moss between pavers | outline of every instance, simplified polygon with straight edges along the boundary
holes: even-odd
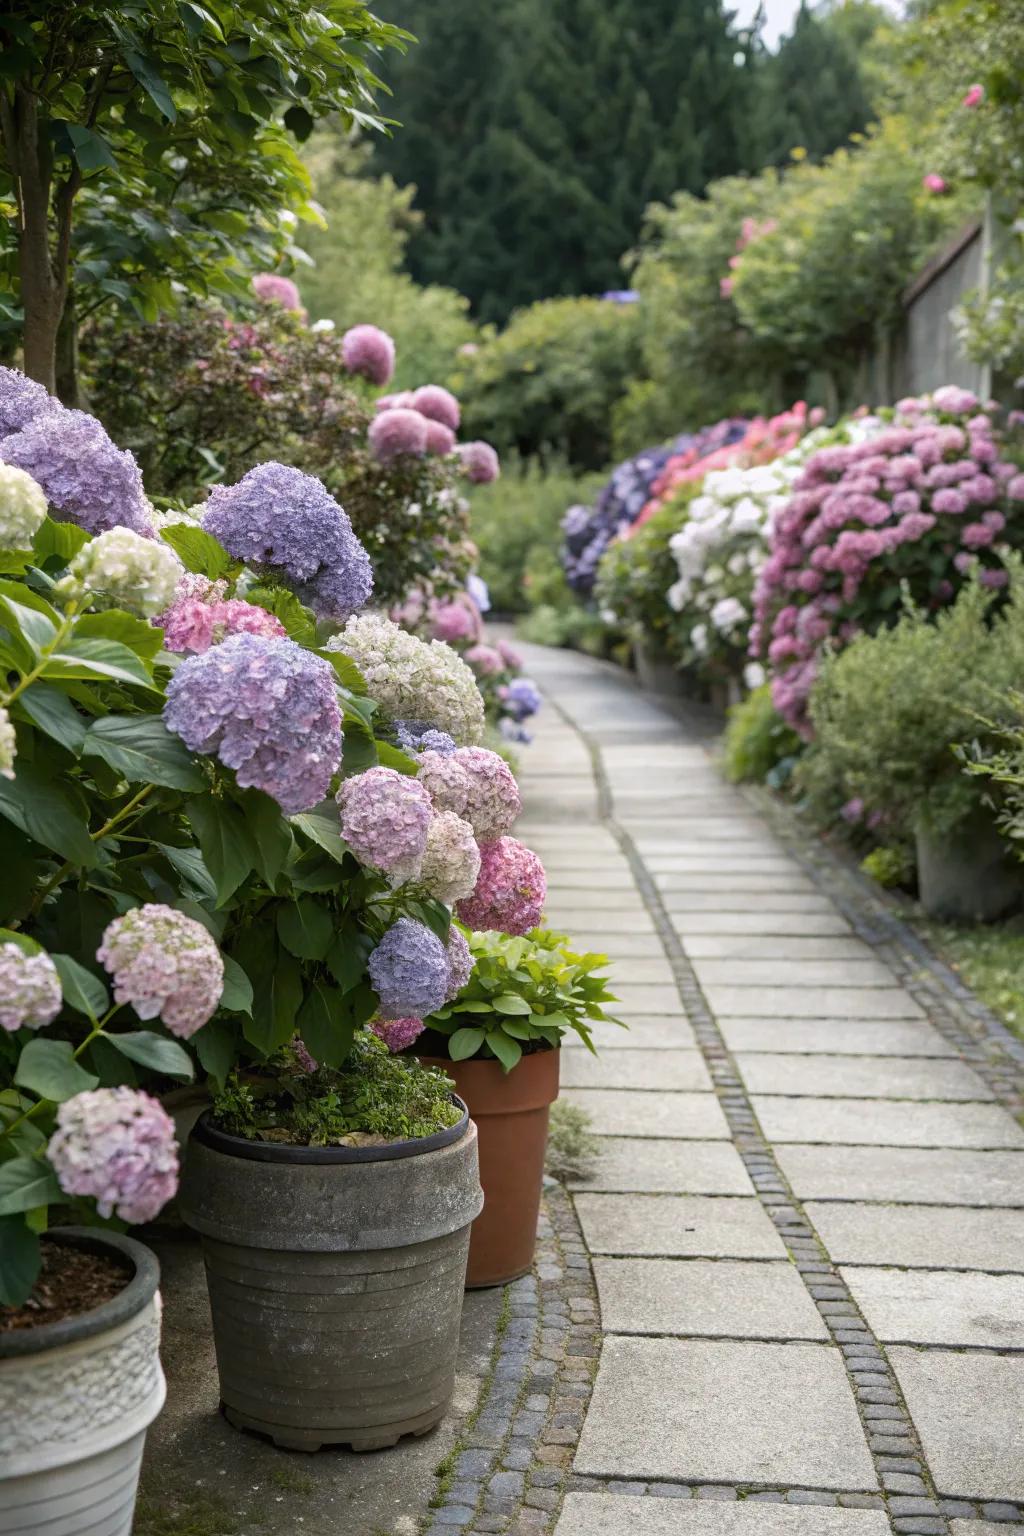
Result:
[[[165,1504],[142,1498],[137,1503],[132,1536],[236,1536],[240,1531],[240,1521],[220,1500],[200,1497],[179,1509],[169,1509]]]

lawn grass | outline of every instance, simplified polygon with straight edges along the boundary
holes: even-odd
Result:
[[[921,918],[915,924],[921,935],[935,951],[1020,1039],[1024,1039],[1024,932],[1019,918],[987,926],[959,926]]]

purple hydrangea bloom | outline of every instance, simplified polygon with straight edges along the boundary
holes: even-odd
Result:
[[[450,929],[446,949],[448,968],[448,974],[446,1002],[451,1002],[467,984],[474,968],[475,962],[467,940],[461,929],[453,923]]]
[[[309,809],[323,799],[340,761],[343,744],[334,670],[326,661],[287,639],[274,639],[241,633],[182,663],[168,685],[164,722],[192,751],[214,755],[235,771],[240,787],[257,787],[273,797],[288,816]]]
[[[279,304],[288,311],[304,311],[297,285],[289,278],[279,274],[261,273],[254,276],[252,280],[252,288],[257,297],[263,302]]]
[[[414,878],[420,873],[432,817],[432,805],[428,791],[416,780],[391,768],[376,766],[344,780],[337,794],[342,835],[361,864],[386,873],[396,885]]]
[[[346,331],[342,338],[342,359],[344,366],[349,373],[362,375],[379,388],[386,385],[393,375],[395,363],[395,343],[388,334],[373,324],[359,324]]]
[[[443,756],[450,756],[458,750],[454,740],[448,733],[431,728],[425,721],[400,721],[395,722],[397,744],[405,752],[417,755],[424,752],[431,751]]]
[[[99,1215],[107,1219],[114,1214],[130,1224],[152,1220],[176,1191],[178,1182],[178,1158],[173,1121],[160,1104],[148,1094],[125,1086],[82,1092],[60,1105],[57,1114],[57,1129],[49,1144],[48,1155],[63,1193],[95,1198]]]
[[[466,589],[470,597],[481,614],[485,614],[491,609],[492,604],[488,586],[484,579],[477,573],[473,572],[467,577]]]
[[[368,959],[368,968],[371,982],[378,996],[380,1017],[385,1020],[413,1017],[422,1018],[444,1005],[449,985],[449,963],[446,947],[428,927],[410,918],[404,917],[398,919],[387,931]]]
[[[428,419],[426,423],[426,453],[443,458],[454,451],[456,443],[455,433],[448,426],[441,422]]]
[[[369,445],[376,458],[385,464],[402,455],[422,456],[427,450],[428,435],[427,420],[422,414],[415,410],[402,407],[395,407],[378,414],[370,424],[368,435]]]
[[[50,395],[43,385],[29,378],[19,370],[0,366],[0,440],[19,432],[38,416],[45,414],[59,413],[62,409],[58,401]]]
[[[348,516],[317,478],[272,460],[250,470],[234,486],[212,488],[202,525],[236,558],[284,576],[302,601],[320,617],[342,622],[364,605],[372,592],[373,580],[369,556],[356,536]]]
[[[373,1020],[369,1026],[370,1030],[382,1040],[392,1054],[396,1054],[409,1047],[422,1033],[425,1027],[422,1019],[411,1017],[386,1021],[381,1019]]]
[[[132,453],[118,449],[96,418],[77,410],[59,409],[37,413],[23,429],[6,438],[0,446],[3,461],[27,471],[43,489],[56,518],[75,523],[93,535],[118,527],[126,527],[143,536],[155,537],[150,506],[145,496],[141,474]]]
[[[411,407],[423,416],[447,426],[453,433],[458,430],[461,418],[459,403],[455,396],[444,387],[436,385],[427,385],[414,390]]]
[[[499,694],[504,709],[518,721],[526,719],[539,711],[542,703],[542,697],[536,685],[529,678],[519,677],[500,689]]]
[[[487,441],[475,440],[459,446],[459,454],[463,470],[470,481],[479,484],[491,483],[500,477],[500,461],[496,451]]]

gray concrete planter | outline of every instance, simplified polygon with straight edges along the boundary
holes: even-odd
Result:
[[[940,919],[991,922],[1005,915],[1018,905],[1024,892],[1021,865],[1010,853],[990,815],[982,809],[950,834],[937,834],[921,823],[916,832],[916,853],[920,902],[925,912]]]
[[[0,1337],[0,1532],[5,1536],[130,1536],[140,1467],[147,1428],[161,1410],[166,1390],[159,1358],[160,1315],[159,1270],[155,1256],[140,1243],[120,1235],[84,1228],[54,1230],[52,1240],[131,1260],[136,1273],[117,1297],[81,1316]]]
[[[300,1148],[248,1141],[219,1133],[203,1115],[193,1132],[180,1196],[183,1218],[202,1235],[223,1409],[231,1424],[268,1435],[282,1448],[313,1451],[325,1444],[347,1444],[358,1452],[393,1446],[403,1434],[424,1434],[443,1418],[453,1391],[471,1222],[482,1208],[475,1125],[465,1117],[456,1127],[429,1138],[374,1148]]]

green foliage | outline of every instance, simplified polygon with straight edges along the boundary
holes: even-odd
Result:
[[[803,748],[800,738],[779,716],[773,705],[770,686],[766,684],[755,689],[743,700],[730,708],[723,746],[723,761],[726,774],[731,782],[767,783],[778,789],[786,782]]]
[[[861,860],[860,867],[861,871],[882,887],[887,889],[907,886],[911,882],[914,872],[914,862],[907,846],[876,847]]]
[[[981,716],[1000,715],[1000,697],[1024,671],[1024,596],[1018,571],[1014,567],[1010,602],[993,616],[993,597],[975,582],[965,588],[952,606],[934,615],[908,610],[894,628],[854,639],[842,653],[827,657],[810,699],[814,738],[797,770],[797,780],[816,812],[830,818],[842,806],[861,801],[865,815],[879,817],[886,841],[906,841],[923,819],[936,833],[948,832],[968,818],[985,796],[983,783],[962,772],[954,749],[967,742],[972,759],[983,756],[994,730]]]
[[[935,951],[1020,1039],[1024,1039],[1024,935],[1021,931],[1020,918],[976,928],[918,920],[916,926]]]
[[[859,53],[884,14],[872,7],[873,14],[862,10],[860,35],[847,38],[834,17],[820,16],[801,3],[792,32],[783,39],[777,51],[767,56],[761,66],[755,120],[758,148],[765,164],[785,165],[793,149],[801,148],[814,160],[822,159],[867,126],[870,114],[869,99],[858,61]]]
[[[347,126],[381,127],[373,92],[379,84],[367,60],[384,47],[402,46],[405,34],[382,23],[358,0],[329,0],[313,11],[284,0],[207,0],[203,6],[156,0],[148,5],[16,0],[0,20],[4,62],[0,114],[3,155],[0,192],[18,203],[1,263],[11,313],[24,306],[26,370],[53,386],[55,342],[70,282],[101,300],[113,300],[149,319],[176,304],[174,283],[202,293],[242,285],[246,259],[266,257],[284,244],[277,213],[288,206],[312,218],[309,181],[292,144],[307,138],[318,118],[337,113]]]
[[[544,300],[514,314],[503,333],[480,344],[450,379],[462,402],[465,435],[490,440],[502,453],[514,449],[523,455],[563,455],[575,470],[599,470],[611,456],[611,420],[613,407],[640,366],[639,323],[636,307],[589,298]]]
[[[696,481],[679,488],[668,504],[653,514],[643,526],[625,539],[612,542],[600,560],[595,588],[595,598],[599,609],[607,620],[626,633],[634,643],[646,643],[667,654],[672,653],[675,633],[675,616],[668,603],[666,594],[678,577],[676,563],[669,547],[669,539],[686,523],[688,503],[700,492],[702,482]]]
[[[237,480],[256,460],[277,459],[318,477],[341,502],[373,561],[376,599],[384,605],[399,602],[414,585],[442,591],[462,588],[470,565],[465,502],[457,492],[462,484],[453,460],[404,456],[385,466],[370,453],[365,435],[373,413],[367,397],[342,367],[340,336],[311,329],[300,316],[271,303],[238,321],[213,306],[191,305],[181,315],[144,326],[125,326],[111,316],[86,330],[83,357],[95,406],[117,442],[135,452],[151,494],[189,504],[199,500],[210,482]],[[168,539],[188,565],[214,577],[222,576],[230,563],[210,565],[210,543],[198,529],[185,525],[168,529]],[[288,615],[279,607],[289,596],[277,594],[273,609],[291,629]]]
[[[591,1130],[592,1120],[590,1114],[578,1105],[559,1098],[551,1107],[545,1161],[546,1170],[554,1177],[563,1180],[587,1177],[599,1157],[601,1148],[600,1140]]]
[[[500,479],[474,489],[471,496],[471,535],[480,553],[480,573],[488,584],[495,610],[506,613],[520,613],[546,599],[552,566],[561,571],[558,553],[562,541],[561,521],[568,507],[575,502],[591,502],[605,478],[597,474],[579,479],[564,462],[555,461],[542,464],[532,459],[518,459],[504,460]]]
[[[312,225],[302,232],[301,244],[316,265],[301,272],[302,293],[312,320],[330,319],[340,333],[357,323],[372,321],[393,337],[398,351],[394,389],[412,388],[429,381],[443,382],[458,365],[460,348],[475,344],[479,333],[468,315],[468,300],[449,286],[418,286],[403,267],[409,236],[421,225],[423,216],[411,208],[415,188],[397,186],[391,177],[367,175],[370,147],[326,131],[314,137],[305,157],[326,228]]]
[[[566,1032],[573,1029],[593,1052],[591,1026],[595,1021],[620,1022],[604,1012],[604,1003],[615,1001],[601,972],[608,958],[598,954],[575,955],[564,936],[538,929],[523,938],[494,932],[472,933],[468,937],[475,964],[470,979],[456,999],[426,1019],[427,1027],[448,1038],[448,1052],[453,1061],[478,1056],[499,1060],[506,1072],[514,1068],[525,1050],[559,1046]]]
[[[376,1036],[364,1031],[357,1037],[343,1070],[323,1066],[308,1072],[290,1051],[284,1052],[284,1065],[273,1078],[233,1075],[213,1103],[213,1122],[230,1134],[250,1139],[302,1146],[371,1145],[425,1137],[457,1123],[461,1112],[451,1099],[453,1084],[440,1070],[422,1067],[413,1057],[393,1056]]]

